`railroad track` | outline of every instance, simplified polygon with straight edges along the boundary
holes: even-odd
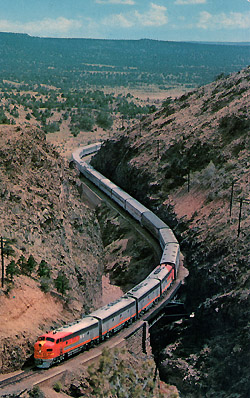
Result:
[[[29,378],[34,377],[35,374],[39,372],[38,370],[34,369],[28,369],[18,374],[5,379],[1,381],[0,382],[0,395],[1,397],[5,396],[4,394],[6,394],[10,388],[10,387],[14,387],[15,390],[15,388],[14,386],[23,382],[27,383],[26,382]],[[22,389],[18,392],[18,393],[22,392]]]

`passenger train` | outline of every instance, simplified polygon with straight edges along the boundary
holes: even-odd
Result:
[[[52,365],[59,362],[76,353],[103,340],[139,318],[141,314],[148,310],[168,289],[176,277],[179,266],[180,250],[178,242],[172,230],[160,219],[152,212],[84,161],[84,157],[97,151],[100,147],[102,143],[97,143],[79,149],[73,153],[72,158],[81,173],[120,206],[124,209],[157,239],[162,249],[162,256],[159,265],[140,283],[134,287],[121,297],[71,324],[62,327],[40,336],[34,346],[34,353],[35,365],[40,368],[48,368]]]

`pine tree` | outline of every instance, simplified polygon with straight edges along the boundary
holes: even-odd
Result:
[[[11,281],[13,281],[13,276],[17,275],[18,273],[18,269],[17,265],[13,259],[7,266],[6,269],[6,274],[8,278],[10,276]]]
[[[55,284],[55,286],[58,292],[62,294],[64,297],[64,295],[69,288],[69,281],[64,271],[60,271],[58,274],[58,275],[54,282]]]
[[[12,246],[12,245],[16,243],[16,239],[14,238],[4,238],[3,254],[8,258],[11,256],[11,257],[15,256],[15,251]]]
[[[18,265],[20,269],[20,272],[24,274],[26,273],[26,266],[27,262],[24,256],[22,255],[21,255],[17,262]]]
[[[14,256],[15,252],[15,251],[12,247],[10,241],[7,240],[4,246],[3,251],[4,255],[8,258],[10,256]]]
[[[51,269],[47,262],[45,260],[41,260],[41,261],[38,268],[38,274],[40,278],[50,278],[51,274]]]
[[[32,255],[30,255],[28,260],[26,264],[26,271],[27,275],[29,275],[30,276],[35,268],[37,264],[37,262],[36,261]]]

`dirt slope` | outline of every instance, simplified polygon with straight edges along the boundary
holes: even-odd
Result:
[[[41,291],[41,280],[37,273],[37,265],[31,275],[14,276],[14,284],[5,281],[4,289],[0,289],[0,344],[1,348],[0,361],[2,371],[19,367],[31,353],[33,344],[38,335],[50,328],[76,318],[101,304],[103,263],[102,258],[102,247],[98,223],[93,212],[81,200],[77,187],[77,173],[69,168],[52,146],[47,144],[44,133],[36,129],[7,126],[0,126],[0,214],[1,220],[0,235],[8,239],[14,239],[13,247],[15,254],[4,259],[6,267],[12,259],[17,262],[22,254],[27,260],[32,254],[38,264],[44,260],[51,266],[51,275],[47,294]],[[63,269],[69,281],[69,290],[64,298],[56,290],[53,281]]]

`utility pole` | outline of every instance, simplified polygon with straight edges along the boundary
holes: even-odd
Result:
[[[240,208],[239,215],[238,230],[238,236],[237,234],[238,238],[240,234],[241,222],[242,210],[243,198],[241,198],[240,201]]]
[[[3,238],[1,235],[1,256],[2,272],[2,289],[4,286],[4,259],[3,244]]]
[[[234,187],[235,181],[232,181],[231,195],[230,202],[230,217],[231,219],[232,212],[233,198]]]
[[[238,225],[238,234],[237,236],[239,237],[241,230],[241,223],[242,213],[242,209],[243,203],[250,203],[250,200],[248,199],[241,198],[239,202],[240,202],[239,218]]]

